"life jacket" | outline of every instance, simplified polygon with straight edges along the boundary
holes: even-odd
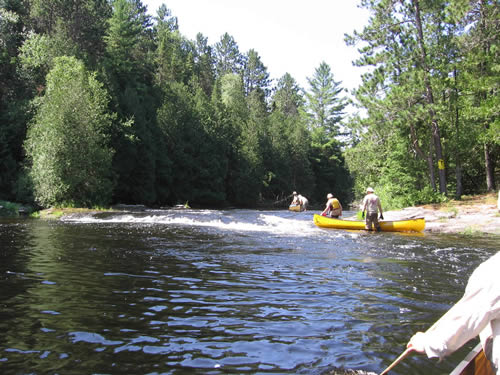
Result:
[[[331,198],[330,205],[330,206],[333,210],[341,208],[340,207],[340,202],[335,198]]]
[[[339,216],[341,213],[340,202],[335,198],[331,198],[329,203],[330,207],[330,215],[333,216]]]

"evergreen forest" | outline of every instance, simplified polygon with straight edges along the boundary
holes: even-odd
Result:
[[[333,68],[323,61],[313,68],[304,88],[288,73],[273,81],[257,50],[240,51],[237,41],[227,32],[212,46],[201,30],[193,41],[180,34],[178,18],[163,4],[153,17],[141,0],[0,0],[0,200],[28,203],[43,207],[63,206],[84,207],[103,207],[118,203],[168,206],[187,203],[193,207],[256,207],[288,201],[293,190],[307,196],[312,204],[324,205],[327,193],[332,193],[345,205],[362,197],[367,186],[373,186],[385,205],[396,208],[496,190],[499,173],[500,143],[500,3],[496,0],[360,0],[359,6],[369,9],[370,19],[362,30],[346,30],[345,42],[360,52],[353,65],[364,68],[361,85],[348,96]],[[356,111],[347,112],[348,106],[355,106]]]

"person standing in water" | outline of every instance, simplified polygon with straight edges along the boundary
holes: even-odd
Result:
[[[372,223],[377,231],[381,230],[379,221],[384,219],[381,205],[379,197],[374,193],[374,188],[368,187],[366,191],[366,196],[364,197],[362,205],[363,207],[362,217],[365,218],[365,213],[366,211],[365,228],[368,230],[372,230]],[[380,212],[380,216],[378,218],[378,212]]]
[[[298,200],[301,206],[301,210],[306,212],[308,204],[308,199],[300,194],[298,194]]]
[[[327,193],[327,201],[326,206],[322,213],[320,214],[323,216],[329,216],[333,218],[339,218],[342,214],[342,206],[338,199],[334,198],[333,194],[329,193],[328,195]]]
[[[295,191],[294,190],[293,195],[294,197],[291,203],[291,205],[300,205],[301,211],[305,211],[307,208],[308,203],[308,199]]]

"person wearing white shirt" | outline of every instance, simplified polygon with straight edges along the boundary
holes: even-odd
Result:
[[[417,332],[410,340],[407,347],[415,351],[426,355],[430,358],[437,357],[442,358],[454,352],[479,334],[484,353],[491,364],[495,374],[500,375],[500,255],[500,251],[489,259],[478,266],[469,278],[463,297],[452,307],[429,329],[425,332]]]
[[[365,212],[366,210],[365,228],[368,230],[372,230],[372,223],[377,231],[381,231],[379,220],[383,220],[383,214],[381,205],[379,197],[374,193],[374,188],[368,187],[366,191],[366,194],[363,200],[362,207],[362,217],[365,218]],[[380,212],[380,217],[378,217],[378,212]]]
[[[307,209],[308,203],[308,199],[295,191],[293,193],[293,197],[294,197],[291,203],[291,205],[300,205],[300,209],[301,211],[305,211]]]
[[[303,211],[307,210],[308,203],[308,199],[300,194],[298,194],[298,199],[299,203],[301,206],[301,210]]]

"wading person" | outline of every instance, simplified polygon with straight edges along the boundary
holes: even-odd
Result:
[[[339,218],[342,214],[342,206],[338,199],[334,197],[330,192],[328,195],[327,193],[327,201],[326,206],[325,208],[321,214],[323,216],[329,216],[333,218]]]
[[[299,205],[301,211],[305,211],[307,208],[308,203],[308,199],[295,191],[294,190],[293,195],[294,197],[291,203],[291,205]]]
[[[410,340],[407,347],[412,350],[426,355],[430,358],[437,357],[442,358],[454,352],[479,334],[485,356],[489,360],[495,374],[500,375],[500,278],[498,274],[500,267],[500,251],[498,253],[478,266],[469,278],[463,297],[449,310],[426,332],[418,332]]]
[[[378,219],[382,220],[384,219],[381,205],[379,197],[375,194],[373,188],[368,187],[362,204],[363,208],[362,217],[365,218],[365,213],[366,211],[365,228],[368,230],[372,230],[372,223],[377,231],[381,231],[380,225]],[[378,218],[378,212],[380,212],[380,217]]]
[[[308,203],[308,199],[300,194],[298,194],[298,200],[301,207],[302,212],[303,211],[307,210]]]

